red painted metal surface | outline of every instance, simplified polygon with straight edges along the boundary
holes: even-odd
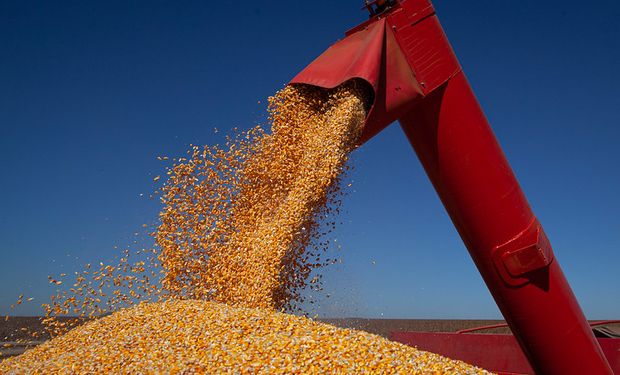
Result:
[[[532,266],[532,270],[525,274],[513,275],[507,266],[502,264],[504,254],[512,252],[511,243],[517,249],[530,242],[532,246],[549,246],[547,241],[540,241],[542,229],[532,212],[463,74],[459,74],[426,98],[399,121],[413,146],[495,300],[536,372],[542,374],[607,374],[611,372],[556,259],[541,268],[545,258],[535,263],[525,262],[521,268]]]
[[[303,83],[328,88],[336,87],[346,80],[357,78],[367,81],[372,87],[375,94],[373,105],[368,115],[362,138],[364,142],[376,134],[405,113],[413,98],[422,97],[423,90],[419,85],[406,59],[398,45],[391,29],[387,28],[386,21],[382,19],[372,23],[358,32],[333,45],[293,79],[290,83]]]
[[[492,371],[504,374],[535,374],[513,335],[503,334],[472,334],[417,332],[393,332],[389,335],[391,340],[414,346],[421,350],[429,351],[466,362]],[[598,342],[602,349],[615,374],[620,374],[620,339],[598,338]]]
[[[437,333],[418,332],[393,332],[390,336],[391,340],[414,346],[421,350],[428,351],[466,362],[491,371],[499,371],[520,374],[530,374],[534,373],[526,357],[520,349],[519,345],[513,335],[475,334]]]
[[[612,374],[611,370],[565,278],[542,227],[534,215],[462,71],[429,1],[425,0],[403,0],[386,12],[349,31],[346,38],[335,44],[293,79],[291,83],[302,83],[325,87],[334,87],[347,80],[357,78],[367,81],[374,89],[374,103],[367,119],[362,138],[363,143],[397,118],[416,152],[483,278],[533,369],[540,374]]]
[[[508,323],[503,323],[499,324],[487,325],[483,326],[465,329],[460,330],[456,331],[456,333],[461,334],[474,332],[491,329],[508,327]]]
[[[456,333],[461,334],[474,332],[486,330],[491,329],[509,327],[508,323],[500,323],[502,324],[497,324],[481,326],[472,328],[464,329],[456,331]],[[616,324],[620,323],[620,320],[604,320],[602,321],[593,321],[589,322],[590,327],[594,327],[602,325]]]

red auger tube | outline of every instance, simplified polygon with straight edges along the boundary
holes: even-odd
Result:
[[[587,322],[554,254],[542,227],[534,215],[467,81],[429,1],[425,0],[395,1],[368,21],[348,32],[347,37],[332,46],[292,80],[293,84],[307,84],[330,88],[354,78],[365,80],[374,89],[374,101],[366,122],[361,142],[366,141],[397,119],[417,154],[485,282],[534,370],[539,374],[613,374]]]

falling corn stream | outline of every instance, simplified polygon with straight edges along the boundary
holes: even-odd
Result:
[[[71,275],[50,276],[48,281],[59,289],[44,306],[46,313],[43,322],[52,339],[16,357],[6,359],[0,363],[0,373],[303,373],[454,373],[471,374],[488,373],[481,369],[359,331],[333,327],[293,313],[303,311],[305,288],[319,288],[321,267],[334,261],[323,257],[328,246],[324,233],[333,229],[341,198],[339,178],[360,135],[368,106],[366,88],[353,80],[332,90],[323,90],[301,85],[287,86],[269,100],[270,132],[258,127],[229,136],[224,144],[204,147],[192,146],[186,157],[175,159],[157,193],[162,205],[158,223],[152,232],[155,246],[137,251],[123,250],[115,262],[86,265],[84,269]]]

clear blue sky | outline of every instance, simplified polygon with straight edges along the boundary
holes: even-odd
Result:
[[[67,1],[59,2],[7,0],[0,2],[0,208],[0,314],[39,314],[38,306],[51,294],[46,275],[81,269],[81,264],[112,258],[118,252],[112,247],[130,245],[143,223],[155,224],[158,204],[140,196],[154,190],[152,178],[163,171],[156,155],[181,156],[189,143],[208,144],[221,141],[221,134],[233,127],[247,128],[264,118],[264,99],[281,87],[347,29],[366,19],[359,0],[328,2],[304,1]],[[481,103],[533,207],[545,227],[568,278],[589,318],[620,318],[620,4],[617,0],[579,1],[478,1],[436,0],[437,12]],[[345,224],[333,235],[342,246],[343,264],[326,272],[327,290],[331,295],[315,312],[332,316],[431,318],[497,318],[501,316],[398,125],[393,125],[355,153],[354,191],[346,200]],[[22,290],[36,300],[13,312],[8,307]]]

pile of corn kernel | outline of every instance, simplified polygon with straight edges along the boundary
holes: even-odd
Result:
[[[160,223],[152,234],[157,246],[133,253],[125,249],[115,264],[87,265],[83,271],[75,273],[73,283],[63,283],[64,274],[49,280],[59,288],[46,307],[45,324],[53,339],[19,356],[0,362],[1,373],[310,373],[487,373],[480,369],[361,332],[337,328],[301,317],[280,313],[295,311],[304,300],[303,289],[320,283],[320,274],[310,279],[313,272],[334,261],[321,259],[329,243],[321,239],[334,227],[340,201],[339,178],[361,132],[367,109],[365,88],[353,81],[332,90],[322,90],[305,86],[287,86],[269,100],[271,134],[257,127],[228,138],[224,145],[192,147],[185,158],[175,159],[158,194],[163,207],[159,215]],[[78,316],[75,320],[57,320],[64,315]],[[84,318],[99,318],[84,324]]]
[[[170,300],[162,303],[144,303],[85,324],[64,335],[42,344],[20,356],[7,359],[0,364],[0,372],[5,373],[194,373],[269,374],[322,373],[381,374],[388,373],[411,374],[488,374],[484,370],[359,331],[338,328],[309,319],[270,310],[233,307],[212,302],[189,300]]]
[[[82,272],[75,272],[72,282],[65,273],[48,279],[58,290],[45,305],[46,316],[43,322],[52,336],[57,336],[80,324],[84,318],[96,318],[143,301],[156,302],[172,298],[200,299],[225,303],[235,306],[269,308],[281,311],[299,311],[307,295],[302,293],[306,289],[320,290],[321,274],[315,271],[337,260],[322,258],[329,245],[326,235],[335,228],[341,197],[339,177],[358,138],[366,115],[365,87],[354,81],[331,90],[324,90],[303,85],[288,86],[269,99],[269,121],[272,132],[266,132],[259,126],[226,138],[226,144],[200,147],[192,146],[186,157],[173,159],[174,165],[168,169],[164,185],[156,193],[162,204],[158,227],[151,233],[157,246],[136,251],[124,250],[115,263],[87,264]],[[60,320],[56,318],[67,315],[78,316],[76,320]]]

